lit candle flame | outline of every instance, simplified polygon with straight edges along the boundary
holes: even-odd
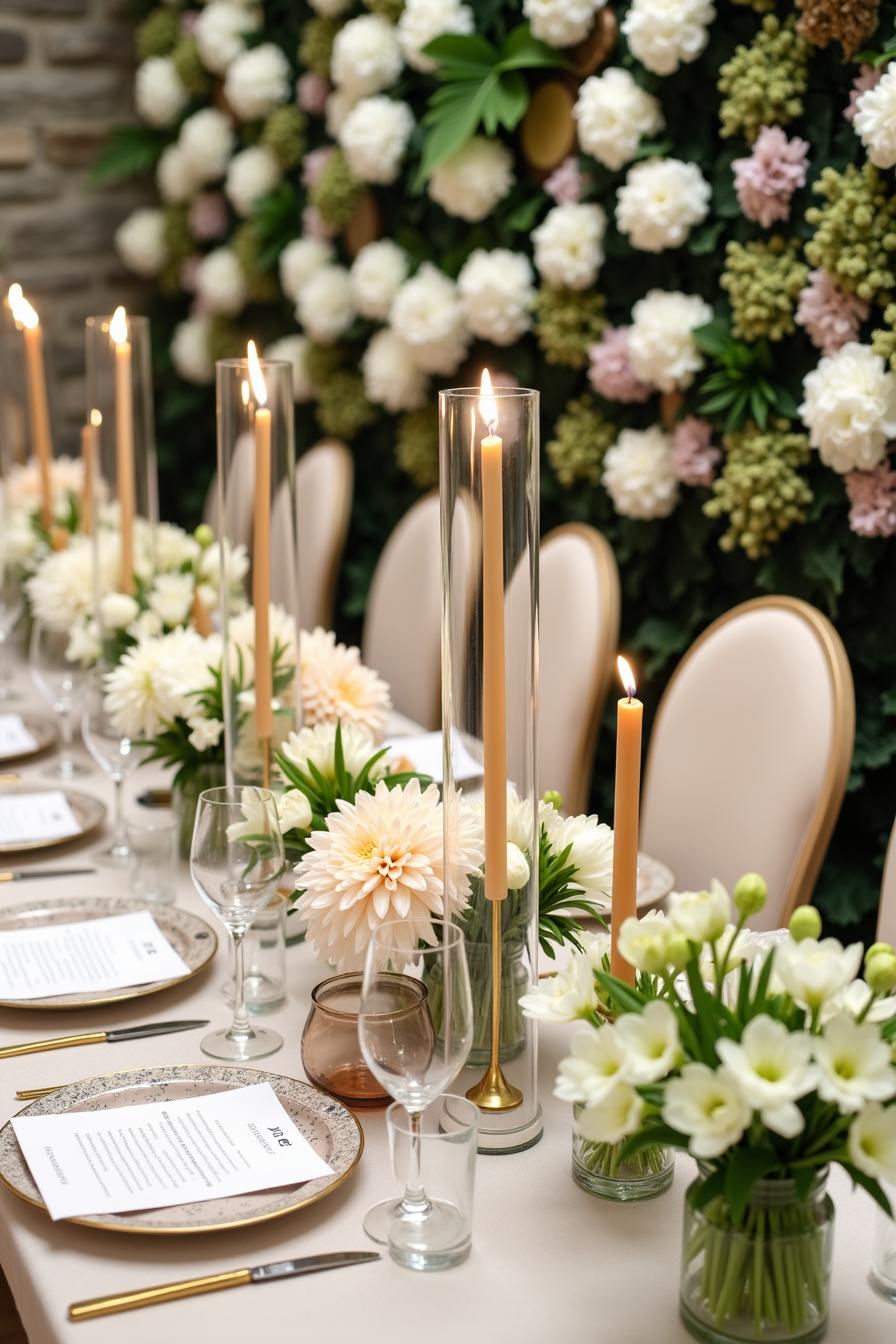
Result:
[[[32,329],[39,326],[39,318],[36,311],[23,294],[17,301],[13,308],[13,316],[17,326]]]
[[[103,419],[102,414],[98,409],[94,408],[90,412],[89,420],[91,425],[96,428],[100,427]]]
[[[109,333],[112,340],[116,345],[124,344],[128,339],[128,326],[125,308],[119,305],[115,310],[109,325]]]
[[[249,340],[248,345],[248,369],[252,392],[256,403],[260,406],[266,406],[268,397],[266,385],[254,341]]]
[[[479,412],[488,429],[490,435],[495,435],[497,430],[497,405],[489,372],[485,367],[482,375],[480,391]]]
[[[636,691],[636,684],[632,668],[626,659],[620,655],[617,658],[617,668],[620,679],[630,701],[634,698]]]
[[[24,297],[22,287],[19,283],[15,282],[9,286],[7,294],[7,303],[14,316],[17,307],[21,302]]]

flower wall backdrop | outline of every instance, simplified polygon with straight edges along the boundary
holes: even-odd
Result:
[[[340,609],[343,625],[358,620],[373,563],[389,530],[416,493],[436,483],[437,388],[471,379],[482,365],[543,391],[543,524],[582,518],[605,530],[623,573],[625,644],[640,653],[654,702],[674,661],[712,616],[759,591],[795,592],[831,613],[846,640],[858,688],[858,735],[850,790],[819,897],[834,922],[852,924],[874,911],[883,850],[896,802],[896,547],[896,180],[896,4],[853,0],[641,0],[605,7],[596,0],[275,0],[212,0],[199,9],[173,3],[147,10],[138,30],[137,106],[145,124],[116,133],[96,169],[99,180],[154,173],[161,202],[130,217],[116,239],[125,262],[158,285],[159,431],[171,513],[196,514],[213,461],[213,360],[242,351],[249,334],[294,363],[299,443],[334,434],[354,445],[358,486]],[[611,740],[603,735],[595,799],[606,811]]]

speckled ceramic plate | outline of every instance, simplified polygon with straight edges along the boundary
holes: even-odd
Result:
[[[113,990],[77,993],[37,999],[0,1001],[0,1007],[33,1010],[66,1010],[105,1005],[162,991],[196,976],[209,965],[217,949],[217,938],[213,929],[198,916],[174,906],[149,906],[137,900],[118,900],[95,897],[75,897],[49,900],[41,900],[0,909],[0,931],[42,927],[53,924],[69,923],[136,912],[149,909],[160,930],[189,967],[187,976]]]
[[[267,1082],[303,1136],[332,1169],[331,1175],[288,1187],[153,1210],[82,1217],[65,1221],[126,1233],[184,1235],[241,1227],[280,1217],[319,1200],[336,1190],[354,1172],[363,1151],[363,1133],[351,1112],[333,1098],[306,1083],[283,1076],[245,1068],[222,1065],[191,1065],[163,1067],[108,1075],[70,1084],[24,1108],[21,1115],[53,1115],[71,1111],[94,1111],[152,1102],[169,1102]],[[10,1122],[0,1130],[0,1180],[20,1198],[40,1208],[46,1208],[21,1152]]]
[[[0,856],[76,845],[99,830],[106,816],[106,807],[102,802],[90,795],[66,788],[54,787],[36,787],[32,784],[24,783],[0,789],[0,806],[4,796],[16,793],[38,794],[63,792],[80,828],[78,833],[53,839],[44,839],[0,844]]]
[[[48,750],[57,740],[57,729],[51,720],[25,714],[21,716],[24,726],[31,735],[35,743],[34,747],[21,751],[15,751],[11,753],[0,753],[0,767],[4,767],[9,763],[26,761]]]

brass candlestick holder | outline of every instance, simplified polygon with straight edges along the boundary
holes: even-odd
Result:
[[[521,1090],[507,1081],[500,1064],[502,964],[501,903],[496,900],[492,902],[491,1021],[490,1056],[488,1067],[479,1082],[467,1090],[466,1097],[483,1110],[493,1112],[509,1111],[519,1107],[524,1099]]]

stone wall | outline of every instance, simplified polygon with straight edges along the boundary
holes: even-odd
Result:
[[[88,182],[88,170],[109,127],[132,118],[133,28],[125,0],[0,0],[0,276],[20,282],[40,313],[52,376],[51,390],[57,450],[74,451],[84,411],[84,317],[110,311],[118,302],[139,309],[141,292],[117,260],[112,241],[115,228],[143,194],[138,186],[93,189]]]

